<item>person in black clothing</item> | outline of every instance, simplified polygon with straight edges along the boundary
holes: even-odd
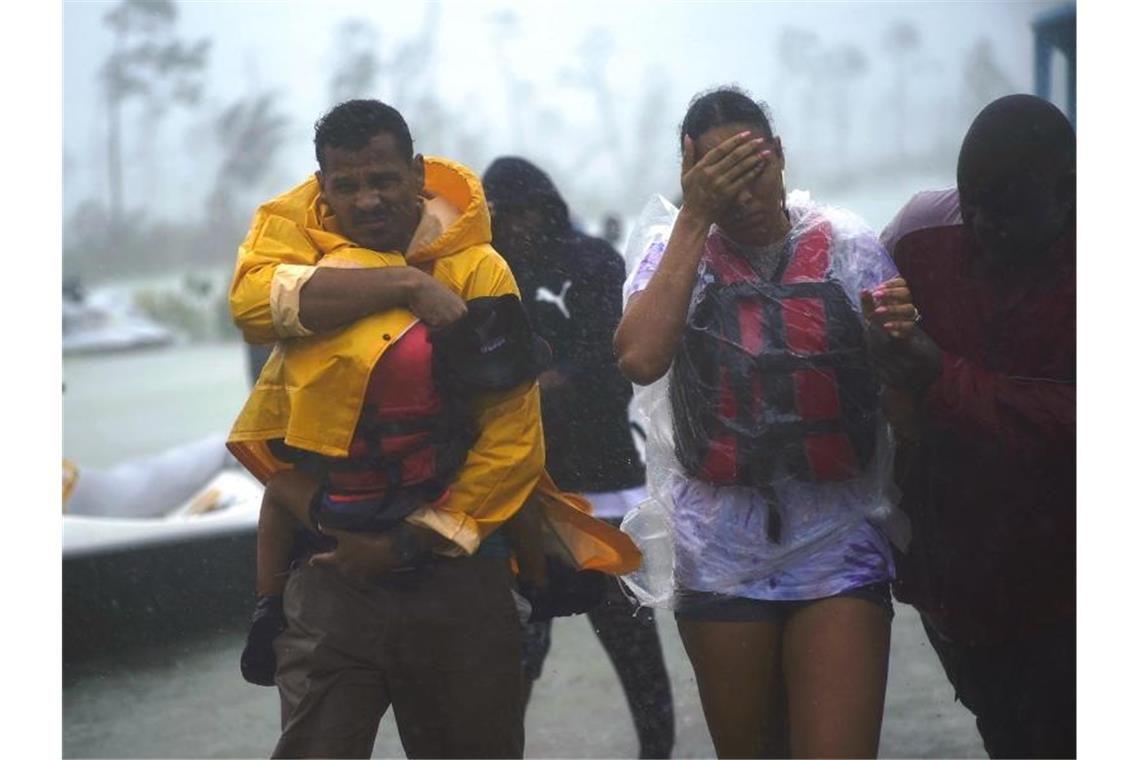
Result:
[[[626,509],[644,496],[645,470],[633,442],[628,413],[633,388],[618,370],[612,351],[612,336],[621,316],[621,288],[625,276],[624,261],[608,242],[577,232],[571,225],[567,205],[546,173],[522,158],[506,157],[495,160],[483,176],[484,189],[491,209],[493,246],[504,256],[516,278],[527,313],[536,332],[552,346],[554,365],[539,376],[548,472],[562,490],[582,492],[593,503],[596,516],[618,525]],[[642,757],[669,757],[675,740],[671,691],[652,609],[635,607],[612,579],[601,604],[588,613],[592,625],[616,669],[632,713]],[[550,648],[550,622],[528,623],[524,638],[524,671],[527,698]]]

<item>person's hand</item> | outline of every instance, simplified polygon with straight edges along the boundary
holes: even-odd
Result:
[[[904,338],[913,333],[919,313],[913,303],[911,294],[905,280],[901,276],[880,284],[872,290],[865,290],[860,294],[861,308],[866,321],[883,329],[893,338]]]
[[[750,132],[746,131],[732,136],[707,152],[699,161],[695,160],[696,149],[693,139],[686,134],[683,140],[682,173],[683,209],[705,223],[711,223],[733,202],[747,192],[746,188],[766,167],[774,152],[766,148],[764,138],[752,138]]]
[[[870,324],[867,333],[867,344],[869,357],[882,382],[889,387],[919,395],[937,378],[941,370],[942,351],[925,332],[914,326],[905,337],[891,338],[878,324]]]
[[[408,301],[407,308],[427,325],[433,327],[443,327],[460,319],[467,314],[466,304],[463,299],[433,277],[416,269],[412,269],[419,274],[412,287]]]
[[[323,533],[336,539],[337,545],[330,551],[313,555],[309,561],[310,565],[327,567],[335,570],[350,581],[360,585],[367,585],[386,573],[412,564],[428,550],[421,538],[419,528],[403,523],[383,533],[352,532],[333,529],[322,529]]]

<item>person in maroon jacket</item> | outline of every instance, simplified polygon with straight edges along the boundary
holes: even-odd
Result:
[[[873,349],[890,395],[891,419],[900,438],[896,466],[904,510],[912,520],[913,538],[908,551],[897,556],[896,597],[916,607],[957,696],[974,714],[988,753],[993,757],[1074,757],[1076,750],[1075,556],[1076,462],[1075,133],[1064,115],[1048,102],[1025,94],[1000,98],[983,109],[966,134],[959,157],[956,189],[918,193],[898,214],[881,235],[910,289],[921,316],[920,329],[905,341],[877,340]]]

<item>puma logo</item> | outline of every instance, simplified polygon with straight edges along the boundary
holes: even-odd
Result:
[[[538,302],[547,302],[555,305],[568,320],[570,317],[570,313],[565,303],[565,297],[572,283],[570,280],[564,280],[562,287],[561,292],[557,297],[554,293],[544,286],[539,287],[536,291],[535,300]]]

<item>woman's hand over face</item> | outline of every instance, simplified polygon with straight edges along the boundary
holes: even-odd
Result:
[[[748,185],[760,174],[773,154],[771,150],[766,148],[764,138],[752,138],[750,132],[744,131],[730,137],[708,151],[699,161],[695,159],[696,148],[692,138],[686,134],[683,141],[682,184],[684,208],[705,223],[713,223],[743,193]]]

